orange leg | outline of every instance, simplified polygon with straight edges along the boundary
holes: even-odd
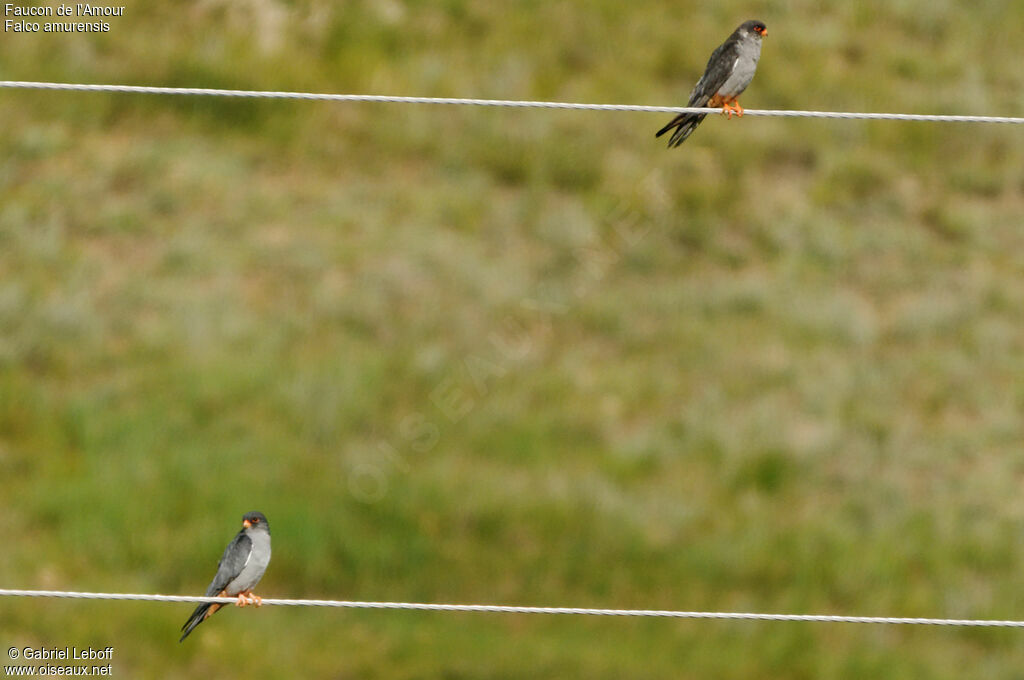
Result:
[[[238,594],[238,602],[236,603],[238,607],[244,607],[251,604],[257,607],[262,606],[262,598],[252,593],[251,589],[250,590],[242,591]]]
[[[722,103],[723,111],[727,116],[729,118],[731,118],[734,112],[739,117],[743,117],[743,109],[734,97],[730,99],[726,100]]]
[[[716,94],[708,101],[707,106],[710,108],[716,108],[721,107],[724,114],[730,119],[734,113],[739,117],[743,116],[744,112],[743,108],[739,104],[735,97],[727,98]]]

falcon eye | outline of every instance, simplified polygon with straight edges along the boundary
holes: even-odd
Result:
[[[257,518],[253,518],[249,521],[252,523],[258,523],[260,520]]]

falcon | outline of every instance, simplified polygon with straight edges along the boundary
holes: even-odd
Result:
[[[730,119],[734,112],[737,116],[743,116],[743,110],[736,99],[748,87],[754,76],[760,55],[763,37],[767,35],[766,24],[757,20],[750,20],[743,23],[712,53],[703,75],[695,86],[689,98],[688,107],[721,107]],[[669,141],[669,147],[676,147],[683,143],[703,120],[707,114],[681,113],[655,134],[659,137],[669,131],[675,129]]]
[[[237,606],[243,607],[251,603],[258,607],[263,600],[251,592],[263,575],[271,557],[271,545],[269,527],[266,517],[260,512],[253,511],[243,515],[242,528],[226,548],[219,562],[217,572],[206,592],[207,597],[238,596]],[[183,641],[197,626],[221,608],[223,603],[200,603],[182,627],[183,633],[179,641]]]

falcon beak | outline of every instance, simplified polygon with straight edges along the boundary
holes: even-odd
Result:
[[[251,523],[250,521],[246,519],[247,520],[243,520],[243,527],[246,528],[246,529],[251,527]]]

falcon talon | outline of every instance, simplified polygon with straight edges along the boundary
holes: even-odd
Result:
[[[731,119],[733,113],[742,118],[743,110],[736,100],[744,91],[753,79],[760,56],[762,40],[767,34],[765,23],[755,20],[749,20],[740,25],[724,43],[714,50],[709,60],[704,73],[691,92],[687,107],[722,108],[722,113]],[[676,147],[683,143],[708,114],[700,113],[681,113],[655,134],[657,138],[672,130],[668,147]]]
[[[251,593],[262,577],[271,557],[270,531],[266,517],[261,512],[249,512],[243,518],[243,526],[226,548],[218,564],[218,570],[206,593],[206,597],[237,597],[236,605],[241,608],[253,604],[258,607],[262,604],[262,599]],[[201,622],[223,607],[224,603],[200,603],[182,627],[183,633],[179,641],[183,641]]]

